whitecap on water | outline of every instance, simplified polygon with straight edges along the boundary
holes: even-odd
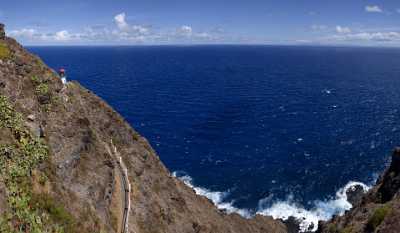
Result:
[[[300,232],[310,231],[317,231],[319,220],[329,220],[334,215],[341,215],[352,207],[352,204],[348,201],[347,192],[354,189],[359,185],[366,193],[370,188],[370,187],[360,182],[351,181],[337,191],[335,197],[324,201],[319,200],[313,201],[312,208],[307,209],[295,202],[293,196],[290,194],[286,200],[273,202],[271,203],[272,199],[271,195],[259,201],[258,207],[256,214],[271,216],[275,219],[279,219],[286,220],[293,216],[300,224]],[[253,216],[252,211],[247,209],[241,209],[234,207],[234,201],[228,202],[224,200],[229,196],[229,192],[212,191],[205,188],[194,186],[192,178],[185,173],[175,172],[172,175],[183,181],[188,186],[194,190],[196,194],[206,197],[212,201],[216,205],[218,209],[224,210],[228,213],[237,213],[246,218],[249,218]]]

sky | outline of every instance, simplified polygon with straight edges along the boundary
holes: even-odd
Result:
[[[229,0],[144,0],[140,1],[134,0],[34,0],[0,0],[0,22],[6,24],[7,33],[25,45],[107,45],[210,44],[280,44],[331,45],[400,46],[400,0],[395,0],[337,0],[333,1],[321,0]]]

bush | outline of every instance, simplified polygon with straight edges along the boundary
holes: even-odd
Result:
[[[39,85],[41,81],[40,80],[38,76],[33,76],[32,75],[31,80],[35,85]]]
[[[36,93],[39,95],[47,95],[49,92],[49,88],[47,84],[45,83],[40,83],[36,88]]]
[[[391,210],[390,206],[386,205],[383,206],[376,209],[375,210],[373,214],[369,219],[366,226],[368,231],[374,231],[383,221],[387,215]]]
[[[328,232],[331,233],[339,233],[338,229],[335,224],[329,224],[328,227]]]
[[[38,211],[45,211],[49,216],[54,223],[58,223],[62,229],[63,229],[67,232],[75,232],[76,230],[75,231],[76,222],[74,218],[64,207],[48,194],[42,194],[38,195],[33,195],[30,204]]]
[[[0,44],[0,58],[1,60],[10,58],[11,57],[11,53],[9,49],[5,44],[1,43]]]
[[[29,130],[24,126],[20,113],[16,112],[14,108],[5,96],[0,96],[0,128],[6,128],[10,129],[15,139],[13,145],[0,145],[0,174],[5,184],[5,188],[7,189],[6,196],[8,204],[11,210],[8,220],[15,223],[11,226],[16,229],[30,229],[30,232],[44,232],[45,227],[39,213],[29,205],[31,198],[31,181],[30,176],[34,168],[47,158],[48,154],[48,148],[40,139],[31,134]],[[6,229],[7,225],[1,224],[2,230]]]
[[[347,227],[343,229],[339,232],[342,233],[352,233],[353,232],[353,228],[351,227]]]

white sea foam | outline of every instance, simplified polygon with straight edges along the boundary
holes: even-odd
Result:
[[[193,189],[197,195],[203,196],[211,200],[218,209],[226,211],[228,213],[237,213],[244,217],[248,218],[252,217],[252,215],[249,210],[245,209],[241,209],[234,207],[234,203],[233,201],[229,202],[224,201],[230,193],[228,191],[224,192],[216,191],[212,191],[202,187],[195,186],[193,185],[193,181],[191,177],[185,174],[179,174],[182,172],[173,172],[173,174],[172,175],[178,178],[184,182],[185,184]]]
[[[259,211],[257,211],[257,214],[272,216],[273,218],[286,220],[291,216],[295,218],[300,221],[300,230],[303,232],[309,230],[316,231],[318,226],[318,221],[323,220],[328,220],[334,215],[339,215],[343,214],[347,210],[348,210],[353,206],[348,201],[346,191],[353,189],[357,186],[361,186],[364,192],[368,191],[370,187],[360,182],[351,181],[342,188],[337,191],[335,196],[336,197],[325,201],[318,200],[313,202],[313,207],[308,210],[300,205],[293,201],[293,196],[289,196],[286,201],[279,201],[274,203],[270,206],[263,206],[263,200],[260,201],[259,206]]]
[[[318,221],[323,220],[329,220],[334,215],[341,215],[352,207],[351,203],[348,200],[346,192],[359,186],[366,192],[368,191],[370,187],[360,182],[350,181],[342,188],[337,191],[335,197],[324,201],[318,200],[314,201],[311,209],[307,209],[295,202],[293,196],[289,195],[285,201],[277,201],[270,204],[273,196],[271,195],[259,201],[258,209],[256,213],[262,215],[271,216],[276,219],[286,220],[290,217],[293,217],[300,222],[300,231],[303,232],[309,230],[316,231],[318,226]],[[233,201],[229,202],[225,201],[229,194],[228,192],[211,191],[205,188],[194,186],[192,178],[185,174],[179,174],[175,171],[173,175],[183,181],[188,186],[192,188],[197,194],[208,198],[220,209],[224,210],[228,213],[237,213],[248,219],[254,215],[250,210],[236,208]]]

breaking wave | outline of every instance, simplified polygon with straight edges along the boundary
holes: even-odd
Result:
[[[290,217],[294,217],[296,219],[300,222],[300,231],[302,232],[310,230],[312,231],[316,231],[318,226],[318,221],[323,220],[328,220],[334,215],[342,215],[345,211],[350,209],[353,205],[348,201],[347,192],[350,190],[354,189],[358,186],[362,187],[363,191],[366,192],[368,191],[370,187],[360,182],[351,181],[347,183],[344,187],[339,189],[336,193],[335,198],[330,199],[323,201],[318,200],[313,202],[313,207],[309,210],[305,208],[293,201],[293,196],[289,196],[286,201],[278,201],[267,207],[263,205],[263,199],[259,203],[259,209],[256,214],[272,216],[273,218],[278,219],[286,220]]]
[[[248,218],[252,217],[252,215],[249,210],[245,209],[241,209],[234,207],[234,201],[232,201],[228,202],[224,201],[228,196],[229,195],[229,191],[226,192],[212,191],[202,187],[195,186],[194,187],[192,178],[188,175],[182,172],[173,172],[172,176],[176,177],[185,183],[185,184],[193,189],[197,195],[203,196],[211,200],[218,209],[226,211],[228,213],[237,213],[246,218]]]
[[[202,187],[195,186],[191,177],[185,173],[179,172],[174,172],[173,175],[184,182],[188,186],[194,190],[196,194],[206,197],[212,201],[216,205],[218,209],[224,210],[228,213],[237,213],[246,218],[254,217],[254,213],[267,216],[271,216],[275,219],[279,219],[286,220],[293,216],[300,224],[300,232],[311,231],[316,231],[318,227],[318,221],[323,220],[325,221],[330,219],[334,215],[341,215],[352,207],[352,204],[348,201],[347,192],[353,190],[357,187],[361,187],[366,193],[371,187],[361,182],[351,181],[337,191],[335,197],[324,201],[320,200],[313,201],[312,208],[307,209],[294,201],[293,195],[289,195],[287,199],[283,201],[276,201],[271,204],[272,195],[259,201],[257,210],[255,211],[245,209],[241,209],[234,207],[234,201],[225,201],[229,195],[229,191],[224,192],[212,191]]]

